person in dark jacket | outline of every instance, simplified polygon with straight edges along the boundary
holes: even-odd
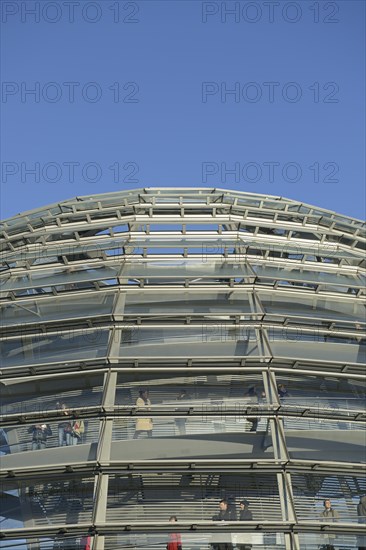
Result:
[[[253,517],[252,518],[252,513],[249,509],[249,505],[250,503],[246,500],[242,500],[240,503],[240,507],[239,520],[242,521],[252,521]]]
[[[249,397],[257,397],[257,389],[255,385],[249,387],[247,393],[245,395]]]
[[[259,394],[255,385],[254,386],[250,386],[246,394],[245,393],[245,397],[250,397],[251,401],[252,402],[256,404],[259,402]],[[250,432],[254,432],[257,430],[259,419],[258,417],[249,417],[251,418],[247,418],[247,420],[251,425]]]
[[[278,384],[278,395],[280,399],[282,399],[288,397],[289,397],[289,393],[287,389],[284,384]]]
[[[239,521],[252,521],[253,519],[252,513],[249,509],[249,504],[250,504],[247,500],[243,500],[240,502],[240,506]],[[252,546],[251,544],[238,544],[237,547],[240,550],[249,550],[253,547]]]
[[[47,437],[52,435],[52,432],[48,424],[37,424],[32,426],[28,429],[28,433],[32,433],[32,450],[38,450],[46,448]]]
[[[60,448],[62,445],[67,444],[66,435],[68,429],[71,424],[67,421],[64,421],[59,423],[58,428],[58,438]],[[56,407],[59,412],[59,415],[63,417],[68,416],[69,416],[70,412],[66,405],[64,401],[60,401],[56,403]]]
[[[228,505],[228,501],[226,499],[222,499],[219,504],[219,513],[214,515],[212,518],[213,521],[235,521],[236,518],[233,517],[233,514]],[[233,550],[233,545],[229,542],[224,542],[222,543],[212,544],[211,546],[212,550]],[[226,535],[229,537],[229,533]]]
[[[180,533],[170,533],[169,536],[169,540],[166,549],[169,550],[182,550],[182,544],[181,537]],[[175,516],[170,516],[169,521],[169,522],[173,523],[177,522],[177,517]]]
[[[219,504],[219,513],[214,515],[213,518],[212,516],[213,521],[235,521],[236,517],[234,517],[233,511],[230,509],[229,504],[227,499],[222,499]],[[235,516],[236,516],[236,512],[235,511]]]
[[[233,495],[228,495],[227,500],[227,509],[229,514],[230,520],[231,521],[237,521],[236,501],[235,496]]]
[[[358,523],[361,524],[366,524],[366,495],[361,497],[360,496],[360,501],[358,505],[357,504]],[[362,535],[357,535],[358,550],[366,550],[366,534]]]

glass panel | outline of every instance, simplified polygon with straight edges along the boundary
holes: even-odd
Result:
[[[255,457],[267,458],[273,454],[273,450],[266,452],[268,447],[272,446],[267,419],[255,416],[253,411],[248,415],[238,412],[236,416],[232,416],[226,411],[217,406],[216,411],[219,415],[210,415],[214,410],[214,406],[209,410],[203,410],[201,416],[182,416],[190,409],[181,404],[181,416],[174,416],[174,412],[168,417],[155,416],[145,417],[140,414],[134,420],[124,417],[120,417],[115,420],[113,430],[113,440],[118,441],[147,438],[160,439],[158,448],[155,443],[143,454],[145,459],[160,458],[172,458],[179,459],[183,456],[170,448],[174,439],[174,447],[181,446],[175,438],[184,438],[183,447],[189,442],[190,450],[184,458],[212,458],[223,456],[222,439],[223,434],[230,434],[236,436],[227,441],[226,458]],[[138,453],[141,446],[130,447],[123,455],[127,460],[138,459]],[[216,439],[217,449],[213,450],[212,445],[207,445],[207,453],[204,448],[204,441],[210,442]],[[199,443],[195,436],[200,435]],[[151,411],[154,411],[154,407],[150,407]],[[162,439],[169,440],[164,442]]]
[[[325,338],[316,332],[306,334],[301,332],[300,328],[295,332],[273,329],[269,331],[270,346],[274,356],[286,358],[289,357],[295,360],[316,360],[330,362],[330,361],[348,363],[364,363],[366,359],[366,346],[363,344],[358,345],[352,340],[345,340],[342,344],[335,341],[319,342],[319,340]],[[324,337],[329,339],[331,337]]]
[[[311,425],[309,425],[309,419],[300,419],[285,419],[286,440],[289,453],[291,458],[319,461],[360,462],[364,463],[366,460],[365,450],[366,440],[366,430],[360,426],[360,422],[336,422],[325,419],[315,420],[311,420]]]
[[[120,269],[120,265],[113,267],[96,266],[84,264],[81,266],[65,266],[58,268],[35,271],[28,273],[23,276],[3,276],[0,280],[0,291],[13,291],[19,289],[24,289],[33,288],[36,292],[42,293],[42,289],[52,286],[61,285],[64,290],[83,288],[83,283],[90,281],[94,281],[110,279],[117,277]]]
[[[295,267],[278,267],[266,265],[250,265],[260,279],[292,281],[294,283],[304,282],[313,285],[317,285],[321,284],[324,289],[328,288],[334,290],[332,285],[344,286],[344,292],[346,292],[349,287],[354,288],[364,287],[362,281],[356,276],[330,273]]]
[[[352,422],[353,418],[347,419],[347,417],[341,420],[335,420],[331,418],[326,418],[322,417],[322,413],[325,412],[330,414],[334,411],[335,415],[337,411],[333,409],[328,410],[319,406],[319,408],[313,405],[308,408],[309,412],[314,412],[317,417],[313,418],[309,417],[309,418],[285,417],[284,420],[284,425],[286,430],[331,430],[335,431],[340,430],[357,430],[361,432],[366,430],[366,426],[365,423],[356,423]],[[291,411],[291,409],[296,411],[296,408],[286,405],[285,410]],[[362,437],[364,437],[366,444],[366,434]]]
[[[193,374],[189,371],[185,371],[171,374],[163,373],[144,373],[136,374],[118,373],[116,396],[116,404],[130,406],[135,405],[141,389],[147,389],[152,407],[161,405],[167,409],[176,410],[177,405],[199,410],[203,412],[210,410],[218,411],[218,405],[223,414],[225,410],[231,409],[240,412],[237,407],[250,403],[257,403],[259,395],[264,403],[266,398],[261,396],[263,389],[262,374],[247,371],[243,374],[231,373],[229,370],[221,373],[215,371]]]
[[[90,550],[97,550],[97,543],[94,539],[94,537],[90,537],[88,534],[84,536],[78,536],[67,534],[61,534],[54,537],[46,537],[42,536],[40,537],[28,536],[26,541],[15,539],[17,540],[7,539],[7,542],[1,541],[0,546],[1,550],[66,550],[83,550],[90,547]],[[14,528],[14,521],[10,520],[11,524],[8,528]],[[90,544],[87,548],[86,544]],[[6,527],[2,525],[4,529]]]
[[[348,475],[339,476],[329,475],[311,475],[311,477],[300,474],[292,474],[292,481],[294,496],[294,504],[297,515],[299,521],[320,521],[324,522],[328,513],[323,514],[325,511],[324,500],[329,498],[331,507],[335,512],[335,516],[339,523],[358,523],[359,517],[357,509],[361,497],[365,494],[366,488],[366,482],[365,477]]]
[[[327,545],[333,546],[336,545],[335,548],[345,550],[359,550],[358,538],[354,535],[340,534],[342,535],[337,534],[334,539],[331,535],[316,533],[300,533],[299,536],[300,546],[301,550],[318,550],[321,548],[327,548]],[[365,543],[365,539],[364,538],[362,543],[362,547]]]
[[[64,296],[39,299],[13,301],[5,304],[0,304],[1,326],[10,326],[31,323],[43,323],[49,321],[57,321],[80,318],[85,319],[111,314],[114,300],[114,293],[94,292],[92,296],[88,295]]]
[[[113,232],[124,233],[128,232],[128,224],[121,225],[121,221],[112,216],[101,221],[95,220],[90,224],[85,225],[81,231],[76,224],[79,222],[86,222],[81,216],[73,216],[70,224],[66,224],[62,227],[55,226],[52,230],[52,234],[49,235],[47,242],[58,241],[69,239],[75,241],[75,231],[78,231],[80,237],[88,237],[91,235],[110,234],[110,228],[113,228]],[[30,239],[28,235],[26,239]]]
[[[40,452],[44,453],[52,449],[63,447],[70,447],[88,444],[98,441],[100,420],[96,418],[84,420],[77,419],[74,415],[65,417],[61,422],[42,420],[37,421],[33,424],[14,425],[3,429],[3,444],[1,448],[3,454],[8,455],[27,452]],[[68,450],[64,450],[61,458],[58,448],[57,455],[53,452],[47,460],[49,464],[52,462],[66,462]],[[38,454],[35,458],[30,458],[31,461],[38,460]],[[72,461],[72,454],[69,459]]]
[[[363,381],[332,378],[331,376],[327,377],[299,375],[289,373],[283,374],[277,371],[276,378],[279,387],[279,393],[280,401],[283,407],[311,407],[321,411],[336,411],[340,409],[351,412],[355,410],[363,411],[365,409],[366,389]]]
[[[196,326],[183,326],[175,328],[141,327],[132,324],[131,329],[123,328],[122,333],[122,339],[120,349],[120,356],[125,357],[156,356],[192,356],[211,356],[215,357],[222,355],[258,356],[259,352],[254,331],[245,327],[225,326],[225,323],[219,323],[212,326],[208,325]],[[186,343],[190,344],[188,349]]]
[[[189,314],[193,316],[205,314],[220,314],[237,315],[250,314],[251,310],[249,302],[249,293],[237,290],[228,290],[199,293],[192,290],[186,291],[181,291],[177,296],[177,291],[166,291],[160,296],[155,292],[147,289],[143,291],[132,291],[127,293],[124,313],[127,315],[138,314],[173,314],[180,315]]]
[[[298,241],[289,241],[284,239],[282,242],[268,240],[267,242],[261,242],[258,238],[258,241],[240,234],[241,243],[237,243],[237,246],[248,246],[253,249],[262,250],[268,250],[278,256],[279,254],[291,258],[291,256],[319,256],[323,258],[328,258],[333,259],[338,264],[340,258],[349,259],[360,257],[351,251],[345,250],[338,250],[336,246],[332,246],[328,243],[322,244],[318,242],[314,242],[314,244],[303,243]]]
[[[20,366],[45,363],[72,361],[73,360],[86,360],[106,356],[109,331],[101,329],[90,331],[71,331],[54,335],[37,335],[21,338],[2,340],[0,343],[0,349],[3,360],[2,366],[6,367],[18,365]]]
[[[335,319],[345,321],[362,322],[366,322],[366,305],[360,302],[356,304],[355,300],[346,300],[332,299],[321,296],[299,296],[293,293],[287,295],[283,292],[280,293],[276,292],[271,293],[258,291],[258,293],[263,307],[266,313],[277,316],[285,316],[327,319]]]
[[[173,261],[164,260],[160,261],[139,262],[132,264],[125,263],[122,268],[121,276],[125,277],[150,278],[157,278],[194,277],[214,278],[217,279],[235,277],[247,277],[252,275],[250,270],[244,263],[224,262],[206,262],[202,260],[177,260]]]
[[[47,483],[41,479],[28,482],[5,479],[2,483],[2,489],[5,493],[2,503],[2,516],[8,519],[21,520],[25,522],[32,520],[34,526],[76,523],[91,522],[92,518],[93,502],[94,476],[85,478],[77,478],[64,474],[62,478],[47,479]]]
[[[189,439],[192,451],[202,458],[204,450],[201,445],[203,439],[207,439],[207,444],[211,445],[212,437],[220,444],[219,455],[223,452],[220,441],[225,434],[232,434],[233,455],[250,457],[251,452],[260,456],[271,444],[267,418],[261,418],[258,408],[266,404],[262,381],[260,373],[241,375],[227,373],[223,374],[213,373],[194,376],[189,372],[170,376],[165,374],[137,375],[119,374],[116,395],[117,410],[126,414],[115,419],[113,430],[113,440],[120,441],[150,437],[154,439],[160,438],[160,445],[154,450],[155,442],[151,448],[152,454],[157,453],[165,458],[174,451],[163,449],[166,444],[167,449],[171,446],[167,440],[183,438],[183,443]],[[131,406],[137,407],[134,414],[136,418],[131,418]],[[135,457],[138,447],[132,448],[123,455],[130,450]],[[201,443],[195,439],[200,434]],[[152,413],[146,415],[145,409]],[[146,450],[145,457],[150,454]],[[224,452],[229,453],[228,447]]]
[[[266,451],[272,444],[267,420],[258,416],[258,406],[266,404],[262,383],[262,377],[258,374],[238,375],[228,374],[177,375],[168,376],[156,373],[151,375],[119,375],[116,396],[117,410],[126,414],[115,419],[113,430],[113,440],[118,441],[149,438],[148,448],[142,453],[145,458],[179,458],[188,454],[192,457],[200,458],[220,456],[224,454],[231,457],[271,456],[272,450]],[[122,452],[125,459],[138,459],[138,454],[141,450],[140,441],[115,451]],[[135,418],[131,418],[130,406],[137,407],[134,414]],[[231,435],[223,447],[224,434]],[[181,455],[176,449],[177,445],[183,446]],[[173,448],[170,442],[173,438],[175,442]],[[186,446],[189,439],[189,452]],[[251,411],[251,403],[255,407]],[[206,452],[205,445],[209,447]]]
[[[182,548],[192,550],[205,550],[217,548],[240,548],[240,544],[249,544],[248,549],[252,545],[253,550],[285,550],[284,534],[280,533],[269,533],[255,532],[241,533],[231,532],[221,533],[213,531],[206,531],[202,532],[201,529],[195,533],[183,532],[181,533]],[[146,533],[126,534],[121,534],[106,537],[105,550],[115,550],[118,548],[126,548],[142,550],[151,550],[155,548],[165,549],[170,539],[168,534],[154,534],[147,531]],[[171,515],[167,512],[167,519]]]
[[[117,236],[113,238],[97,237],[85,238],[77,242],[67,242],[63,244],[59,243],[51,243],[47,245],[31,245],[26,247],[22,247],[13,252],[7,254],[8,261],[15,260],[21,261],[28,260],[32,260],[44,263],[50,259],[59,257],[63,255],[73,257],[82,257],[86,259],[101,256],[102,252],[107,249],[117,250],[116,254],[122,254],[122,248],[129,241],[126,235]]]
[[[31,414],[38,415],[40,419],[44,413],[58,409],[61,415],[62,407],[57,404],[65,403],[65,408],[73,411],[95,406],[100,405],[102,397],[103,374],[90,374],[86,377],[76,376],[48,378],[39,380],[29,379],[20,383],[5,382],[0,385],[0,407],[1,414]]]
[[[227,521],[251,521],[243,518],[244,512],[238,503],[244,499],[248,501],[249,505],[247,509],[254,521],[281,521],[281,513],[277,482],[275,475],[262,474],[261,476],[224,474],[214,472],[205,474],[178,473],[114,475],[110,477],[109,490],[107,502],[107,521],[129,523],[142,522],[167,523],[172,512],[177,515],[178,520],[182,522],[209,521],[219,522],[222,517]],[[227,509],[220,512],[219,501],[224,498],[228,499]]]
[[[128,246],[132,246],[135,250],[141,250],[145,247],[149,249],[165,249],[168,254],[171,249],[189,247],[205,255],[210,254],[222,254],[226,246],[233,251],[238,246],[242,244],[240,240],[225,235],[219,236],[214,234],[213,238],[205,237],[203,240],[201,236],[186,235],[180,237],[176,236],[163,238],[158,236],[146,237],[139,236],[128,242]]]

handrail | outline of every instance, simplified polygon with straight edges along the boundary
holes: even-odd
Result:
[[[223,399],[219,398],[204,401],[199,399],[184,403],[179,401],[167,404],[151,405],[147,415],[154,417],[202,417],[219,417],[223,419],[227,417],[242,418],[255,418],[259,416],[270,418],[301,418],[336,421],[355,422],[360,423],[366,421],[366,411],[361,408],[320,408],[319,406],[295,405],[291,403],[287,404],[282,401],[281,405],[263,404],[233,398]],[[58,409],[50,409],[31,412],[10,413],[1,415],[0,420],[3,427],[14,427],[33,423],[37,420],[48,420],[52,422],[59,422],[74,418],[76,412],[81,419],[102,418],[146,417],[147,413],[146,409],[140,408],[133,405],[117,405],[105,408],[100,405],[90,406],[72,407],[70,414],[61,416]],[[333,400],[333,398],[327,398],[327,401]],[[197,405],[193,402],[197,400]]]
[[[229,533],[233,532],[300,533],[364,534],[364,528],[360,524],[348,523],[332,523],[309,521],[301,521],[297,523],[279,520],[277,521],[242,521],[230,522],[223,521],[217,522],[213,521],[177,522],[173,525],[169,522],[131,522],[127,524],[122,522],[113,522],[93,523],[85,522],[74,524],[63,524],[45,525],[34,527],[28,527],[5,529],[0,533],[1,540],[63,534],[64,535],[83,535],[89,533],[106,535],[116,533],[169,533],[176,532],[178,527],[180,532],[223,532]]]
[[[292,459],[288,461],[271,458],[267,459],[256,458],[225,459],[225,463],[218,459],[195,459],[193,463],[191,458],[181,459],[122,460],[111,460],[98,462],[95,458],[87,462],[69,459],[65,461],[65,456],[61,456],[61,462],[48,465],[48,472],[50,477],[66,473],[82,475],[95,475],[101,472],[110,474],[115,473],[154,473],[158,472],[169,473],[210,473],[219,471],[225,473],[242,473],[251,474],[260,472],[269,473],[278,473],[282,472],[328,474],[349,474],[353,476],[364,476],[366,472],[366,464],[356,462],[326,461],[299,459]],[[34,465],[30,466],[8,467],[0,469],[0,478],[4,480],[31,479],[39,479],[39,472],[44,472],[44,465]]]

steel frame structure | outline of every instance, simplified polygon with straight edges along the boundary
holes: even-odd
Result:
[[[114,521],[109,511],[109,492],[118,476],[180,474],[253,476],[275,475],[281,517],[272,522],[268,516],[248,523],[188,519],[179,523],[181,533],[247,532],[281,533],[285,550],[308,548],[301,534],[360,535],[360,527],[354,520],[326,523],[301,517],[294,498],[293,476],[353,476],[361,486],[354,494],[362,495],[364,475],[365,412],[362,402],[365,386],[365,224],[360,221],[285,198],[206,188],[150,188],[76,198],[16,216],[2,222],[0,288],[1,328],[3,413],[2,423],[11,452],[2,457],[3,496],[15,493],[23,527],[2,530],[3,543],[26,537],[30,548],[44,548],[46,537],[66,541],[90,532],[96,550],[121,547],[123,535],[172,532],[172,526],[162,517],[157,521]],[[237,441],[228,442],[228,457],[213,458],[192,452],[178,458],[166,448],[179,443],[179,436],[160,438],[161,457],[150,441],[116,441],[115,427],[147,416],[132,403],[118,403],[119,388],[136,390],[140,384],[198,384],[201,379],[214,381],[217,394],[221,377],[229,376],[229,385],[254,383],[264,391],[265,402],[225,401],[225,421],[240,416],[248,421],[260,418],[267,424],[262,436],[270,439],[270,456],[254,451],[232,458],[230,449]],[[70,388],[80,388],[80,401],[69,414],[99,425],[93,439],[78,446],[28,451],[21,442],[24,430],[41,421],[57,425],[60,415],[54,404],[35,410],[31,391],[39,391],[38,401],[70,394]],[[51,517],[36,523],[25,496],[43,475],[44,484],[63,478],[92,480],[93,497],[88,520],[53,522]],[[279,398],[277,387],[284,379],[289,386],[336,384],[340,396],[347,385],[344,402],[333,406],[334,394],[320,402],[299,394],[295,402]],[[194,421],[202,417],[202,398],[178,409],[174,403],[153,403],[148,416],[163,425],[172,416]],[[286,428],[290,421],[326,422],[335,427],[296,443],[306,451],[309,441],[320,447],[313,457],[295,451],[295,430]],[[213,423],[223,416],[217,398],[205,400],[204,417]],[[355,451],[350,457],[338,452],[341,422],[349,428],[341,432],[345,448]],[[88,384],[88,392],[99,392],[98,402],[81,401]],[[129,456],[126,445],[137,448]]]

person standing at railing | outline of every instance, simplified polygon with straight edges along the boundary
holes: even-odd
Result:
[[[64,428],[66,440],[66,446],[72,446],[76,445],[81,442],[85,429],[84,421],[80,419],[78,413],[74,412],[73,414],[74,420],[70,421],[66,423]]]
[[[186,433],[186,418],[184,417],[176,417],[175,419],[175,423],[178,429],[179,435],[185,435]],[[182,400],[187,400],[191,399],[190,395],[188,394],[186,390],[182,389],[179,393],[177,397],[177,400],[181,401]],[[176,409],[176,411],[183,411],[186,409]]]
[[[232,508],[230,508],[228,502],[225,498],[220,501],[219,506],[219,513],[214,515],[212,518],[213,521],[236,521],[236,511],[234,514]],[[233,544],[230,542],[218,542],[210,545],[213,550],[233,550]],[[231,537],[231,533],[225,533],[223,537]]]
[[[180,533],[170,533],[169,536],[169,540],[166,547],[167,550],[182,550],[182,544],[181,537]],[[169,521],[169,522],[173,523],[177,522],[177,517],[175,516],[170,516]]]
[[[246,398],[250,397],[250,402],[257,404],[259,403],[259,393],[256,386],[254,385],[255,386],[250,386],[248,390],[245,394]],[[251,426],[249,431],[252,432],[256,432],[258,427],[258,424],[260,419],[257,417],[246,417],[247,421],[249,422]]]
[[[258,394],[257,389],[255,385],[253,385],[249,387],[247,392],[246,392],[245,396],[249,397],[253,397],[256,398]]]
[[[67,443],[66,439],[66,435],[68,427],[71,426],[69,422],[66,421],[64,422],[59,423],[58,428],[58,439],[59,445],[60,447]],[[67,416],[71,413],[70,412],[66,405],[64,401],[60,401],[56,403],[56,407],[59,411],[60,416]]]
[[[339,521],[339,513],[333,509],[330,499],[326,499],[323,501],[324,509],[320,516],[321,521],[329,523],[335,523]],[[336,538],[336,534],[330,533],[324,536],[327,542],[327,543],[322,546],[322,550],[335,550],[334,543]]]
[[[286,398],[290,396],[290,395],[287,389],[284,384],[278,384],[277,388],[278,390],[278,395],[280,399],[280,400]]]
[[[262,406],[266,403],[266,395],[263,389],[250,395],[252,398],[253,403],[255,402],[258,404],[259,408]],[[251,425],[250,432],[255,432],[257,431],[259,422],[261,419],[260,417],[250,417],[252,418],[247,418],[248,421]]]
[[[85,429],[84,425],[84,421],[81,419],[79,419],[79,415],[78,413],[74,413],[74,419],[71,425],[71,431],[69,435],[70,435],[71,445],[76,445],[81,442]]]
[[[249,505],[250,503],[246,500],[245,499],[240,502],[240,506],[239,521],[251,521],[253,520],[253,516],[251,510],[249,510]],[[250,550],[252,547],[252,545],[248,543],[249,544],[237,544],[237,546],[238,550]],[[251,536],[249,533],[248,538]]]
[[[148,438],[151,438],[152,436],[153,423],[151,418],[136,418],[136,426],[134,435],[132,439],[137,439],[142,433],[146,433]],[[142,409],[149,411],[151,408],[151,402],[148,396],[148,389],[143,389],[139,391],[139,396],[136,401],[136,407],[141,410]]]
[[[92,546],[91,537],[90,535],[86,535],[86,536],[81,537],[80,542],[80,550],[91,550]]]
[[[357,506],[358,523],[361,524],[366,524],[366,496],[362,496],[358,505]],[[366,534],[362,535],[358,535],[357,538],[358,550],[366,550]]]
[[[28,429],[28,433],[32,433],[32,450],[40,450],[46,448],[47,437],[52,435],[51,427],[47,424],[37,424],[32,426]]]

